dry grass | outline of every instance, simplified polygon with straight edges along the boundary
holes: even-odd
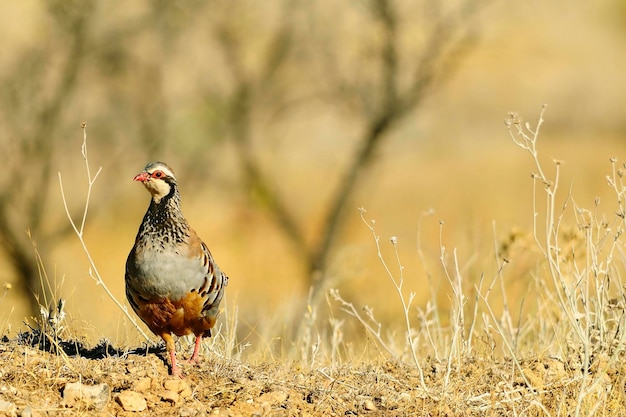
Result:
[[[361,209],[361,218],[372,237],[391,294],[386,301],[401,312],[393,319],[380,320],[372,307],[357,307],[352,294],[335,289],[329,292],[326,302],[310,300],[302,316],[296,321],[289,315],[258,330],[253,344],[235,304],[227,304],[216,336],[205,343],[201,365],[184,367],[185,379],[173,390],[162,347],[112,344],[104,340],[91,348],[80,327],[65,311],[64,302],[48,302],[34,327],[0,343],[1,369],[0,399],[9,403],[9,415],[25,409],[39,415],[131,415],[116,398],[124,391],[133,391],[146,401],[145,415],[338,415],[428,415],[617,416],[626,413],[624,390],[626,370],[623,365],[626,298],[622,281],[626,259],[622,242],[626,209],[623,165],[612,157],[607,181],[615,196],[610,211],[603,211],[599,201],[590,209],[579,206],[561,182],[562,161],[555,160],[548,171],[536,149],[545,108],[536,124],[524,122],[513,113],[506,122],[512,141],[529,154],[535,167],[531,180],[534,188],[532,203],[534,223],[530,232],[515,232],[500,241],[494,238],[492,267],[475,276],[455,247],[444,245],[445,222],[439,224],[440,242],[436,265],[419,242],[416,255],[430,281],[427,302],[418,302],[400,253],[398,238],[380,239],[375,222]],[[62,398],[66,383],[77,381],[90,385],[106,383],[111,393],[104,410],[92,410],[88,404],[70,405]],[[510,266],[523,258],[529,285],[518,295],[511,296],[509,280],[520,273]],[[439,298],[440,284],[433,276],[444,277],[447,300]],[[75,231],[89,257],[89,248],[82,239],[83,222]],[[178,349],[189,351],[189,341],[181,338]],[[42,269],[42,280],[54,282]]]
[[[193,369],[185,368],[185,383],[191,390],[172,401],[167,386],[169,380],[164,353],[133,351],[122,352],[102,347],[83,350],[80,356],[72,357],[46,352],[21,343],[4,341],[0,348],[0,357],[4,364],[0,386],[3,401],[12,402],[19,411],[29,406],[40,415],[129,415],[115,399],[120,392],[130,390],[140,393],[147,401],[147,411],[141,415],[218,415],[231,416],[270,415],[285,416],[308,415],[369,415],[374,416],[399,415],[573,415],[574,410],[579,409],[581,415],[623,416],[624,366],[599,362],[591,370],[598,380],[590,385],[584,381],[579,368],[572,368],[573,364],[549,357],[532,357],[516,362],[510,359],[496,360],[487,356],[466,357],[450,366],[433,358],[421,358],[428,390],[420,389],[420,377],[414,366],[392,361],[375,361],[311,368],[292,362],[278,362],[254,364],[212,356]],[[66,384],[75,380],[87,385],[106,383],[111,391],[111,399],[103,411],[67,407],[63,400],[63,390]],[[582,390],[590,392],[579,404],[578,397]]]

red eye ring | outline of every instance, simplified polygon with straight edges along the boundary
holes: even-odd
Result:
[[[157,171],[153,173],[152,176],[156,178],[160,178],[164,175],[163,174],[161,171]]]

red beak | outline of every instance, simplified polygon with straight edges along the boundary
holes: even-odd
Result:
[[[150,175],[146,172],[145,171],[136,175],[133,180],[135,181],[139,181],[143,182],[149,179],[150,177]]]

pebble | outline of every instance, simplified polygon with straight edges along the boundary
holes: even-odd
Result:
[[[139,392],[143,392],[148,390],[149,388],[150,390],[151,382],[151,378],[145,377],[137,380],[133,385],[133,391]]]
[[[377,409],[377,408],[373,401],[368,399],[364,403],[364,409],[367,411],[373,411]]]
[[[131,411],[135,412],[144,411],[147,407],[147,403],[144,397],[140,393],[133,391],[127,390],[119,393],[117,397],[117,401],[120,405],[125,411]]]
[[[109,400],[110,393],[110,389],[108,385],[104,383],[95,385],[87,385],[80,382],[75,382],[71,383],[67,383],[63,390],[63,402],[65,406],[70,407],[79,406],[94,410],[101,410],[105,408]]]
[[[34,415],[32,407],[28,405],[20,412],[20,417],[34,417]]]
[[[187,398],[192,395],[192,391],[188,384],[185,380],[169,379],[164,382],[163,386],[166,390],[171,391],[177,394],[182,398]]]
[[[411,399],[411,395],[409,393],[405,392],[404,392],[400,394],[399,399],[404,402],[409,402]]]
[[[161,396],[162,400],[168,402],[170,402],[174,404],[178,402],[179,400],[179,394],[173,391],[169,390],[165,390],[165,391]]]
[[[15,404],[11,402],[2,400],[0,400],[0,412],[7,413],[7,415],[11,415],[15,414],[16,410],[17,409]]]

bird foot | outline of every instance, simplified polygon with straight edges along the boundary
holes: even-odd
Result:
[[[179,361],[174,360],[170,365],[169,370],[169,374],[171,377],[178,378],[183,378],[182,371],[180,367],[179,366]]]
[[[193,356],[183,361],[184,363],[194,365],[199,365],[200,363],[199,357],[196,356],[196,357]]]

